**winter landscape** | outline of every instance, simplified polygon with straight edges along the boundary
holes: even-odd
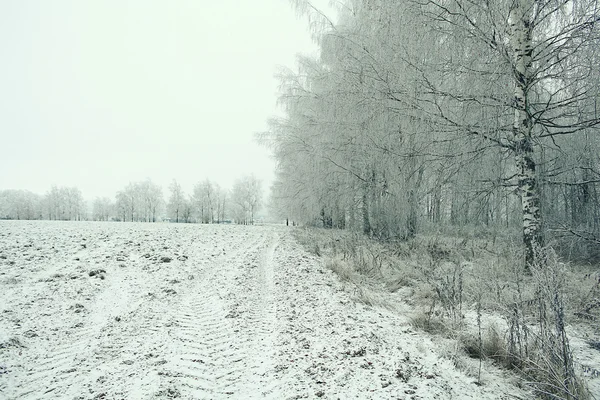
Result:
[[[0,224],[2,324],[0,343],[0,393],[6,399],[119,399],[182,398],[186,399],[257,398],[283,399],[302,398],[507,399],[530,398],[528,391],[516,387],[516,379],[493,367],[485,368],[482,384],[440,355],[444,345],[412,327],[406,314],[365,305],[352,299],[353,288],[349,288],[315,256],[303,250],[285,227],[108,223],[89,223],[4,221]]]
[[[364,279],[346,279],[334,273],[319,257],[304,250],[289,227],[41,221],[2,221],[0,233],[1,334],[0,339],[0,393],[6,399],[129,399],[172,398],[195,399],[250,398],[289,399],[301,398],[430,399],[528,399],[534,396],[517,374],[501,369],[489,359],[482,366],[463,352],[456,341],[425,333],[415,325],[414,290],[391,290]],[[597,368],[600,364],[598,328],[579,332],[571,340],[579,365]],[[597,375],[588,374],[592,388],[599,389]]]
[[[401,0],[121,1],[34,0],[26,2],[0,2],[0,389],[0,399],[497,399],[600,400],[600,0]]]

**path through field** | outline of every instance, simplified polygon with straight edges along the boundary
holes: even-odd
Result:
[[[316,258],[303,250],[285,227],[153,224],[69,223],[0,221],[0,398],[5,399],[296,399],[300,398],[461,399],[505,399],[528,397],[499,374],[489,376],[482,387],[475,384],[476,379],[456,369],[451,361],[438,355],[439,351],[427,336],[413,331],[404,315],[352,302],[342,282]]]

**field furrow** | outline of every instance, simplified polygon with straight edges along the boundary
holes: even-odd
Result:
[[[0,238],[0,398],[24,400],[49,399],[217,399],[359,398],[372,399],[405,398],[440,398],[507,399],[516,389],[498,374],[490,376],[488,386],[475,386],[473,378],[456,369],[450,360],[440,357],[433,340],[412,330],[406,316],[354,302],[340,279],[317,258],[303,250],[285,227],[168,224],[34,223],[0,221],[4,230]]]

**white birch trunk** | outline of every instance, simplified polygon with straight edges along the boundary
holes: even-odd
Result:
[[[516,0],[510,13],[511,33],[511,45],[513,54],[515,86],[514,99],[514,121],[513,130],[518,176],[518,184],[522,205],[523,229],[523,239],[525,247],[525,262],[527,270],[538,261],[538,254],[543,244],[541,229],[541,219],[539,190],[537,183],[532,134],[533,125],[529,110],[529,93],[531,81],[532,37],[530,16],[533,10],[533,0]]]

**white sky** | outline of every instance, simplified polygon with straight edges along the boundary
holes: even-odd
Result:
[[[101,196],[112,197],[129,182],[149,178],[162,186],[166,198],[169,184],[175,177],[189,194],[195,183],[208,178],[228,188],[240,176],[254,172],[268,188],[273,177],[274,164],[267,150],[254,143],[254,132],[265,131],[267,119],[278,112],[276,105],[277,82],[274,77],[278,65],[294,67],[296,53],[316,53],[316,46],[311,42],[306,19],[297,18],[288,0],[71,0],[0,0],[0,189],[27,189],[43,195],[52,185],[80,187],[86,200]]]

